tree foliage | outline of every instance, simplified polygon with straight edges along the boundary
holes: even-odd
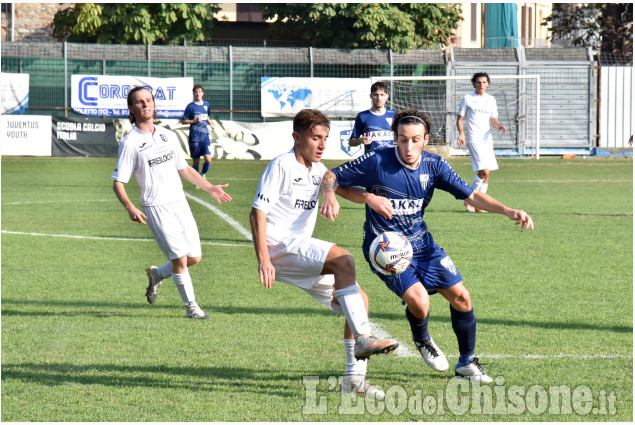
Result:
[[[592,3],[588,4],[570,3],[553,4],[552,15],[546,18],[544,25],[551,23],[551,37],[552,41],[562,40],[567,41],[573,46],[590,47],[606,52],[620,53],[632,53],[633,45],[633,3]]]
[[[425,48],[436,48],[447,43],[461,19],[461,4],[420,3],[271,3],[264,6],[263,17],[270,19],[276,19],[271,28],[274,37],[294,36],[305,41],[316,47],[345,48],[384,48],[402,52],[408,49]]]
[[[215,20],[214,15],[219,9],[218,4],[202,3],[105,3],[101,4],[87,3],[76,3],[74,6],[60,11],[54,16],[54,34],[58,39],[75,42],[138,44],[176,44],[184,38],[193,41],[203,41],[212,30]]]

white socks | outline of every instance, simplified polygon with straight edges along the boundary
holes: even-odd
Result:
[[[484,183],[484,180],[482,179],[477,175],[475,175],[472,184],[473,189],[476,191],[483,192],[481,193],[486,193],[488,188],[488,183]]]
[[[337,299],[345,316],[351,330],[356,337],[360,335],[366,335],[371,333],[370,326],[367,313],[362,296],[359,291],[359,286],[355,284],[334,291],[334,295]]]
[[[343,339],[344,343],[346,355],[346,368],[345,375],[347,376],[351,375],[356,376],[360,376],[365,377],[367,370],[367,359],[359,360],[356,359],[354,354],[355,340]]]
[[[172,263],[173,262],[169,261],[157,269],[158,275],[161,280],[167,279],[168,278],[172,276]]]
[[[188,269],[185,273],[181,274],[172,273],[172,278],[183,301],[186,306],[191,303],[195,301],[195,297],[194,292],[192,281]]]

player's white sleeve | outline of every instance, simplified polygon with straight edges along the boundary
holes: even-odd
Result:
[[[127,184],[134,170],[134,166],[136,157],[136,152],[129,148],[127,143],[124,141],[122,141],[119,146],[118,151],[118,158],[117,163],[112,175],[111,174],[111,179]]]
[[[277,202],[281,195],[288,193],[286,173],[280,163],[272,160],[264,170],[258,185],[257,192],[252,205],[253,207],[262,211],[266,214],[270,211]]]
[[[459,109],[457,113],[460,116],[465,116],[466,112],[467,104],[467,98],[468,97],[464,96],[461,101]]]

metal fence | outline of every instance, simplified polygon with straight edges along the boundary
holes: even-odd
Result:
[[[573,147],[588,148],[597,144],[597,65],[590,50],[582,48],[570,49],[522,48],[488,49],[412,50],[405,54],[387,50],[359,49],[355,50],[302,47],[191,46],[111,45],[96,44],[4,42],[1,47],[1,68],[3,72],[30,73],[29,113],[37,115],[77,116],[70,108],[70,79],[72,74],[92,74],[164,77],[192,76],[195,84],[203,84],[214,118],[248,122],[264,122],[260,112],[260,77],[314,77],[365,78],[376,76],[443,76],[470,75],[474,72],[484,71],[494,75],[541,75],[541,147]],[[271,122],[283,118],[266,118]]]

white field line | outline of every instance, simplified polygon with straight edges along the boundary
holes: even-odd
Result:
[[[26,201],[10,202],[2,203],[2,205],[21,205],[36,204],[59,203],[77,203],[82,202],[80,203],[93,202],[112,202],[114,199],[98,199],[96,200],[52,200]]]
[[[609,354],[585,355],[570,354],[538,355],[529,354],[525,355],[495,354],[479,354],[478,356],[484,358],[511,358],[544,359],[562,358],[585,359],[601,358],[608,359],[630,359],[633,355]],[[153,242],[153,239],[143,238],[105,237],[55,234],[48,234],[2,230],[1,233],[25,235],[56,237],[79,239],[110,240],[121,241],[134,241]],[[186,196],[206,207],[226,221],[250,241],[252,240],[251,234],[235,220],[212,205],[186,192]],[[415,351],[399,341],[399,347],[395,350],[395,354],[399,357],[418,357],[421,355]],[[395,339],[379,325],[370,321],[371,330],[374,336],[384,339]],[[200,244],[226,246],[243,247],[252,245],[230,244],[207,242],[202,242]],[[457,357],[459,356],[450,354],[445,357]]]
[[[110,237],[90,236],[80,235],[58,234],[52,234],[32,232],[25,232],[5,230],[1,230],[0,233],[7,234],[31,236],[51,237],[72,239],[91,240],[127,241],[136,242],[154,242],[154,239],[150,238],[140,238],[118,237]],[[235,247],[252,247],[252,244],[237,244],[221,243],[205,241],[201,241],[202,245],[224,246]]]
[[[252,237],[251,233],[231,217],[209,203],[190,194],[185,192],[186,197],[187,197],[204,206],[209,209],[220,217],[224,220],[245,237],[248,241],[252,241]]]
[[[477,353],[476,356],[480,358],[495,359],[511,358],[532,359],[598,359],[632,359],[632,355],[628,354],[562,354],[547,354],[543,355],[537,354],[481,354]],[[397,357],[420,357],[419,353],[413,349],[407,347],[415,344],[404,345],[401,341],[398,341],[400,345],[394,352]],[[377,324],[371,322],[371,331],[373,335],[383,339],[393,338]],[[449,358],[458,358],[459,354],[445,354]]]

